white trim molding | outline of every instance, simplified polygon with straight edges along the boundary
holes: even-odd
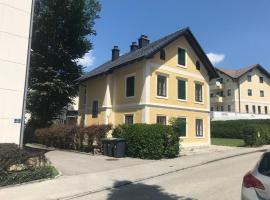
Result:
[[[136,93],[136,73],[130,73],[132,74],[128,74],[124,76],[125,82],[124,97],[126,99],[134,98],[136,96],[135,91]],[[132,96],[126,96],[127,94],[127,78],[129,78],[130,77],[134,77],[134,95]]]

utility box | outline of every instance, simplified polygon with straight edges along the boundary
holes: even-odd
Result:
[[[121,138],[107,138],[109,139],[104,139],[102,140],[103,150],[103,155],[113,157],[119,158],[127,156],[126,155],[126,143],[125,139]]]

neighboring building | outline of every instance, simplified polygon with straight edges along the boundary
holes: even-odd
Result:
[[[112,50],[112,59],[92,71],[78,80],[80,86],[79,101],[79,112],[78,123],[88,126],[94,124],[106,124],[110,123],[114,125],[122,124],[145,123],[155,123],[168,124],[169,118],[174,117],[181,118],[186,121],[186,128],[182,129],[180,135],[182,136],[184,145],[202,145],[210,143],[210,116],[209,81],[213,78],[218,77],[217,73],[190,30],[188,28],[177,31],[154,42],[150,43],[148,37],[143,35],[139,38],[138,43],[133,42],[129,52],[121,56],[116,45]]]
[[[19,144],[20,138],[20,132],[23,103],[23,99],[25,82],[27,61],[30,24],[31,18],[32,0],[0,0],[0,143],[15,143]]]
[[[211,81],[210,88],[211,111],[228,112],[232,112],[252,114],[261,115],[269,115],[270,110],[270,74],[261,65],[257,64],[252,66],[247,67],[236,70],[217,69],[220,78]],[[245,118],[260,118],[260,116],[242,115]],[[262,116],[263,119],[268,117]]]

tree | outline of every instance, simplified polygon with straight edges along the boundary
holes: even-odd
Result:
[[[77,95],[77,89],[73,81],[82,74],[82,68],[77,61],[80,58],[92,48],[92,44],[89,40],[89,36],[97,34],[93,28],[101,8],[100,3],[96,0],[36,0],[35,11],[34,15],[31,54],[31,58],[29,74],[29,84],[27,102],[27,109],[31,116],[30,124],[40,128],[48,126],[52,123],[52,119],[61,113],[63,108],[72,102],[73,97]]]

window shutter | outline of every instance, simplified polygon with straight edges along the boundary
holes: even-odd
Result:
[[[185,50],[181,48],[178,48],[178,64],[181,65],[185,66],[186,64],[186,59]]]
[[[186,81],[182,80],[178,80],[178,99],[184,99],[185,101],[186,97]]]

